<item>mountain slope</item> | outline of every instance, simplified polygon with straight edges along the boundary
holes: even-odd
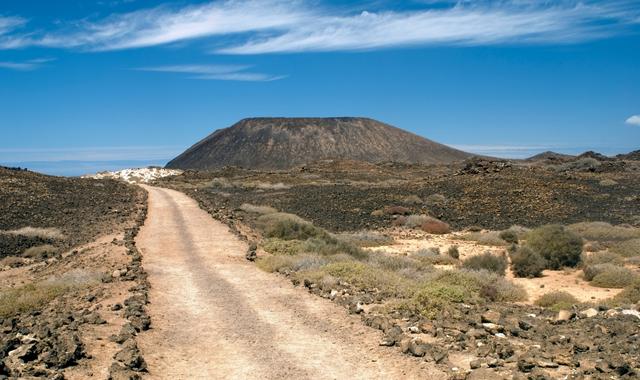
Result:
[[[219,130],[202,140],[168,163],[166,168],[183,169],[213,169],[229,165],[260,169],[285,169],[324,159],[346,159],[373,162],[392,161],[412,163],[446,163],[467,158],[469,154],[426,139],[395,127],[367,118],[345,118],[258,118],[244,119],[230,127]]]

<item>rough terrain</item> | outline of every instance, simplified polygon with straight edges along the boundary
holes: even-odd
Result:
[[[263,379],[302,378],[326,379],[343,378],[376,379],[437,378],[445,376],[424,362],[378,347],[379,333],[362,325],[357,318],[347,316],[344,310],[328,301],[317,298],[298,288],[294,288],[288,281],[266,274],[245,260],[247,246],[223,224],[214,220],[191,199],[183,194],[167,189],[149,188],[149,217],[137,240],[144,257],[143,262],[151,284],[149,312],[153,321],[153,329],[140,336],[139,343],[148,366],[150,378],[258,378]]]

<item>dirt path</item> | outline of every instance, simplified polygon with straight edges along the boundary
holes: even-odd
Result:
[[[384,379],[441,378],[447,377],[426,363],[401,354],[395,350],[378,346],[379,332],[363,326],[358,317],[348,315],[343,308],[294,287],[285,279],[262,272],[243,258],[247,247],[226,226],[214,220],[186,195],[172,190],[147,187],[149,191],[149,210],[148,219],[137,240],[151,284],[149,311],[153,322],[153,329],[139,336],[139,344],[149,367],[149,378],[186,379],[200,378],[275,379],[291,378],[304,379]]]

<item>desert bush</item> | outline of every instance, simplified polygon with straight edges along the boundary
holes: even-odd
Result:
[[[24,258],[12,256],[8,256],[1,259],[0,260],[0,268],[3,267],[17,268],[23,265],[27,262]]]
[[[209,182],[208,187],[215,188],[229,188],[234,187],[233,183],[227,179],[218,177],[213,179]]]
[[[519,247],[511,256],[511,267],[515,276],[529,278],[536,277],[540,277],[547,264],[545,259],[540,254],[527,247]]]
[[[601,264],[607,263],[620,266],[624,264],[624,259],[619,255],[612,252],[606,251],[599,251],[597,252],[583,253],[582,258],[582,262],[585,267]]]
[[[632,284],[638,277],[635,272],[625,267],[608,264],[601,264],[594,267],[600,267],[599,272],[592,278],[591,284],[598,287],[609,288],[623,288]]]
[[[0,233],[5,234],[15,235],[22,236],[30,238],[38,238],[49,241],[64,240],[67,238],[58,228],[44,228],[28,227],[30,226],[18,229],[5,231],[0,231]]]
[[[597,160],[590,157],[584,157],[586,158],[581,158],[577,160],[558,165],[555,168],[555,170],[560,172],[567,171],[579,171],[592,172],[599,168],[602,164]]]
[[[361,289],[377,289],[384,296],[405,297],[411,294],[411,282],[396,273],[379,269],[358,261],[343,261],[345,262],[330,263],[321,269],[328,274],[341,280],[349,283]]]
[[[609,187],[618,185],[618,182],[614,180],[610,179],[604,179],[600,181],[599,182],[600,186]]]
[[[297,256],[284,255],[260,257],[256,262],[258,267],[267,272],[279,272],[290,271],[294,272],[304,270],[308,270],[318,268],[330,262],[327,258],[316,255],[302,254]]]
[[[269,206],[261,206],[245,203],[240,206],[241,210],[249,213],[262,214],[266,214],[275,213],[278,211],[274,208]]]
[[[463,268],[471,270],[486,270],[504,276],[508,264],[506,257],[502,256],[495,255],[489,252],[484,253],[479,255],[472,256],[462,261]]]
[[[256,188],[263,190],[284,190],[289,189],[292,187],[281,182],[277,183],[272,183],[258,182],[254,184]]]
[[[564,291],[556,291],[547,293],[542,296],[535,301],[535,304],[542,307],[557,311],[564,309],[570,309],[574,305],[578,304],[580,302],[572,295]]]
[[[403,200],[404,203],[409,204],[422,204],[423,202],[423,201],[419,196],[415,195],[408,195],[410,196],[406,196]]]
[[[620,293],[613,297],[611,301],[612,306],[635,305],[640,303],[640,279],[636,279],[633,283],[624,288]]]
[[[270,238],[261,243],[261,247],[267,252],[276,255],[296,255],[302,253],[305,247],[305,242],[298,240],[284,240],[276,238]]]
[[[263,231],[265,237],[270,238],[277,238],[285,240],[305,240],[309,238],[328,238],[329,234],[324,230],[292,214],[280,213],[272,213],[260,216],[257,220],[259,226]]]
[[[393,238],[378,232],[374,231],[359,231],[361,232],[349,233],[342,233],[337,236],[337,238],[348,243],[361,247],[372,247],[393,244]]]
[[[420,227],[424,231],[431,234],[446,234],[450,232],[450,226],[446,223],[436,218],[428,217],[428,219],[423,222]]]
[[[447,255],[452,258],[458,260],[460,257],[459,249],[457,245],[453,245],[449,247],[447,251]]]
[[[321,255],[327,256],[339,254],[346,254],[360,260],[368,258],[368,253],[360,248],[329,236],[324,236],[321,238],[310,238],[304,242],[303,249],[306,252],[315,253]]]
[[[626,262],[627,264],[635,266],[640,267],[640,256],[635,256],[627,259],[626,258]]]
[[[395,271],[400,271],[404,269],[411,268],[418,270],[422,269],[425,265],[418,261],[407,257],[401,256],[396,256],[388,255],[380,253],[369,256],[368,263],[373,266],[384,270]]]
[[[527,234],[527,238],[526,245],[543,257],[547,262],[549,269],[559,269],[565,266],[570,267],[575,267],[580,261],[583,243],[582,238],[559,225],[547,225],[535,229]]]
[[[567,226],[567,229],[577,234],[585,239],[595,241],[614,241],[627,240],[635,238],[640,238],[640,228],[621,226],[614,226],[605,222],[581,222],[583,223],[578,223]]]
[[[640,238],[635,238],[637,239],[632,239],[624,241],[619,242],[614,245],[610,248],[610,251],[616,254],[620,255],[624,257],[629,257],[640,256]]]
[[[425,200],[425,203],[429,206],[441,206],[445,204],[447,200],[447,199],[444,195],[436,193],[437,194],[432,194],[428,196]]]
[[[59,249],[54,246],[47,244],[41,245],[29,248],[22,253],[23,257],[37,259],[42,259],[50,257],[58,253]]]
[[[506,242],[510,244],[518,244],[519,240],[518,236],[516,232],[511,230],[505,230],[499,233],[499,237]]]
[[[592,281],[596,276],[602,272],[603,272],[619,266],[609,263],[603,263],[601,264],[594,264],[583,267],[583,278],[587,281]]]
[[[67,292],[70,288],[66,286],[58,284],[54,285],[44,284],[31,284],[23,286],[0,291],[0,317],[7,318],[22,313],[31,312],[41,308],[57,297]]]
[[[453,303],[471,303],[471,295],[465,291],[463,287],[453,284],[431,283],[421,288],[409,302],[404,305],[404,308],[408,308],[431,320],[439,315]]]
[[[507,244],[506,241],[501,238],[499,232],[493,231],[486,232],[472,231],[460,236],[460,240],[471,241],[475,241],[477,244],[489,246],[503,246]]]

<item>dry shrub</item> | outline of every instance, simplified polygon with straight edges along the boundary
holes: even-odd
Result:
[[[567,226],[567,229],[577,234],[585,239],[593,241],[614,241],[627,240],[635,238],[640,238],[640,228],[624,226],[614,226],[609,223],[603,222],[581,222],[583,223],[578,223]]]
[[[304,242],[303,251],[311,253],[315,253],[320,255],[327,256],[341,254],[345,254],[358,259],[366,259],[368,256],[368,252],[363,250],[356,246],[329,236],[325,236],[318,238],[310,238]]]
[[[31,227],[27,226],[19,229],[6,231],[0,231],[0,233],[7,234],[22,236],[30,238],[38,238],[49,241],[62,240],[66,239],[65,235],[57,228],[41,228]]]
[[[387,271],[367,265],[365,263],[354,261],[344,261],[342,262],[332,263],[327,265],[322,268],[326,273],[361,289],[377,289],[381,294],[386,296],[401,297],[408,296],[411,292],[411,282],[398,274],[391,271]]]
[[[42,245],[29,248],[22,253],[23,257],[37,259],[42,259],[54,256],[60,251],[57,247],[47,244],[46,245]]]
[[[635,272],[625,267],[608,264],[602,264],[594,266],[600,268],[599,272],[592,278],[591,284],[598,287],[609,288],[623,288],[630,285],[636,281],[638,277]]]
[[[402,225],[409,228],[414,228],[419,227],[426,221],[430,218],[426,215],[421,215],[413,214],[415,215],[411,215],[402,218]]]
[[[484,253],[479,255],[472,256],[464,260],[462,263],[463,268],[471,270],[486,270],[497,274],[501,276],[504,276],[508,264],[505,256],[494,255],[489,252]]]
[[[460,257],[459,249],[457,245],[453,245],[449,247],[447,251],[447,255],[452,258],[458,260]]]
[[[318,268],[330,262],[329,258],[322,257],[318,255],[306,254],[292,256],[288,255],[268,256],[259,258],[256,262],[259,268],[267,272],[279,272],[308,270]]]
[[[547,264],[544,258],[536,252],[527,247],[519,247],[511,256],[511,265],[513,272],[516,277],[522,277],[527,278],[540,277]]]
[[[511,230],[505,230],[499,233],[499,237],[506,242],[510,244],[518,244],[519,240],[517,233]]]
[[[447,201],[447,199],[444,195],[436,193],[437,194],[432,194],[428,196],[425,200],[425,203],[429,206],[440,206],[444,205]]]
[[[612,246],[610,250],[614,253],[624,257],[629,257],[640,256],[640,238],[635,238],[637,239],[633,239],[619,242]]]
[[[535,304],[542,307],[557,311],[564,309],[570,309],[574,305],[578,304],[579,302],[574,296],[567,292],[563,291],[556,291],[545,294],[535,301]]]
[[[292,187],[289,185],[287,185],[281,182],[277,183],[269,183],[259,182],[255,184],[255,187],[262,190],[284,190],[289,189]]]
[[[620,266],[624,264],[624,259],[619,255],[612,252],[604,251],[599,251],[597,252],[583,253],[582,258],[583,266],[587,267],[600,264],[611,264]]]
[[[412,212],[409,208],[401,206],[385,206],[383,210],[384,213],[388,215],[408,215]]]
[[[261,214],[261,215],[275,213],[278,211],[274,208],[269,206],[261,206],[245,203],[240,206],[240,210],[250,213]]]
[[[227,179],[218,177],[213,179],[209,182],[208,187],[215,188],[230,188],[234,187],[234,184],[230,181]]]
[[[5,267],[16,268],[21,266],[25,264],[26,260],[20,257],[10,256],[8,256],[1,259],[0,260],[0,267]]]
[[[624,290],[617,295],[611,300],[611,304],[614,306],[635,305],[640,303],[640,279],[636,279],[636,281],[628,286],[624,288]]]
[[[393,243],[393,238],[378,232],[374,231],[359,231],[361,232],[349,233],[342,233],[336,236],[337,238],[353,245],[361,247],[373,247],[380,246],[389,245]]]
[[[285,240],[274,238],[270,238],[261,243],[261,248],[265,251],[274,255],[296,255],[302,253],[304,249],[304,242],[299,240]]]
[[[618,182],[614,180],[610,179],[604,179],[598,182],[602,186],[607,187],[614,186],[618,185]]]
[[[500,232],[493,231],[483,232],[474,231],[472,232],[468,232],[461,236],[460,237],[461,240],[470,241],[475,241],[477,244],[489,246],[504,246],[508,243],[500,237]]]
[[[421,229],[426,232],[432,234],[446,234],[451,232],[450,227],[448,224],[436,218],[428,217],[428,219],[424,221],[421,225]]]
[[[384,216],[384,211],[379,209],[378,209],[371,212],[371,216],[375,217],[379,217]]]
[[[549,269],[559,269],[563,267],[575,267],[580,261],[583,245],[583,241],[581,237],[559,225],[547,225],[532,230],[527,236],[526,245],[543,257],[547,262]]]
[[[329,235],[326,231],[295,215],[284,213],[272,213],[260,216],[257,220],[257,224],[263,231],[265,237],[270,238],[278,238],[284,240],[305,240],[314,237],[325,238]]]
[[[414,205],[422,204],[423,202],[423,201],[419,196],[415,195],[408,195],[410,196],[406,196],[403,200],[404,203],[411,204],[416,204]]]

